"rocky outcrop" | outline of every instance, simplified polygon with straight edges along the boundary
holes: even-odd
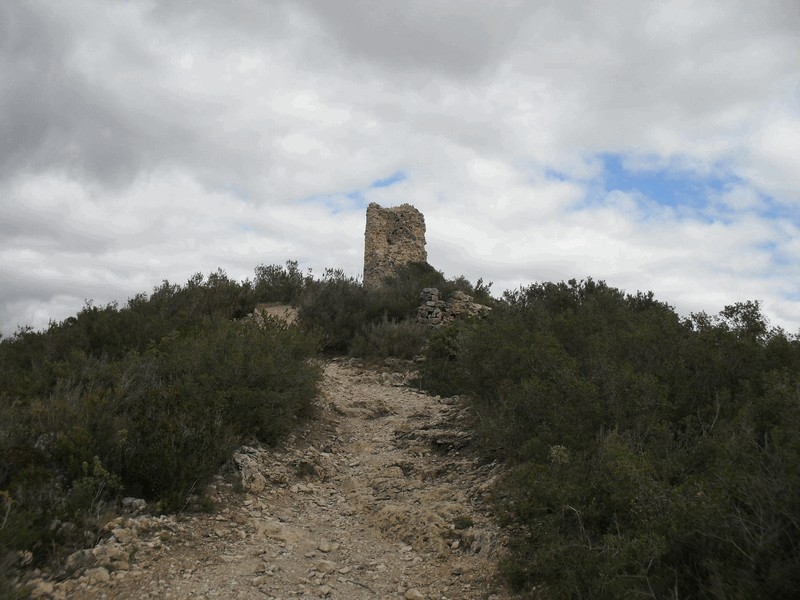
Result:
[[[473,302],[473,298],[462,291],[455,291],[446,302],[441,298],[437,288],[424,288],[420,294],[421,304],[418,309],[418,322],[437,327],[461,318],[476,317],[485,317],[491,311],[490,307]]]
[[[378,287],[386,277],[391,276],[401,266],[416,262],[426,262],[427,258],[425,247],[425,223],[423,214],[408,203],[396,207],[384,208],[375,203],[370,203],[367,209],[366,219],[363,284],[368,287]]]
[[[295,324],[298,317],[298,309],[288,304],[274,303],[260,303],[255,306],[254,312],[247,316],[246,318],[255,320],[259,325],[263,325],[270,318],[276,319],[290,325]]]

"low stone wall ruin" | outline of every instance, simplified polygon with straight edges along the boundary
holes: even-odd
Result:
[[[435,327],[463,318],[474,317],[482,318],[487,316],[491,309],[487,306],[473,302],[473,298],[462,291],[455,291],[447,301],[441,298],[437,288],[424,288],[420,294],[421,304],[418,309],[417,318],[418,322]]]

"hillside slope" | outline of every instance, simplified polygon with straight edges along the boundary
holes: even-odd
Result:
[[[325,364],[319,419],[275,450],[243,448],[235,458],[244,493],[220,478],[212,495],[219,504],[216,513],[165,517],[135,516],[118,518],[108,526],[115,531],[86,558],[83,574],[59,583],[38,580],[38,591],[56,598],[82,597],[88,600],[139,597],[164,598],[452,598],[508,598],[493,580],[496,560],[503,550],[504,537],[487,515],[487,491],[497,474],[495,465],[485,465],[464,446],[468,444],[468,413],[456,399],[437,398],[401,385],[403,375],[364,369],[355,361],[334,360]]]

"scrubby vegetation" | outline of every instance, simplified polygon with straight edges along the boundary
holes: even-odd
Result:
[[[358,279],[348,276],[339,270],[327,270],[320,279],[308,281],[300,301],[300,317],[305,326],[315,329],[323,337],[323,351],[331,353],[349,353],[356,356],[371,358],[393,356],[408,358],[421,352],[429,331],[413,322],[420,303],[420,293],[423,288],[436,287],[446,299],[453,291],[460,290],[474,296],[477,302],[492,302],[489,292],[491,284],[485,285],[480,281],[474,286],[464,278],[446,279],[444,275],[426,263],[411,263],[399,269],[395,276],[386,279],[380,288],[364,288]]]
[[[755,301],[727,306],[717,317],[699,313],[685,319],[650,294],[628,295],[597,281],[533,285],[505,295],[488,319],[439,330],[430,341],[425,377],[428,388],[444,394],[468,394],[478,417],[483,450],[514,465],[497,496],[505,518],[515,532],[511,555],[503,567],[510,582],[533,598],[788,598],[800,595],[800,339],[770,328]]]
[[[308,359],[318,352],[372,358],[425,356],[421,383],[435,393],[465,395],[476,413],[480,451],[511,466],[497,493],[498,512],[513,532],[511,552],[502,568],[510,583],[531,598],[788,598],[800,595],[800,338],[769,326],[757,302],[735,303],[714,316],[701,313],[685,318],[649,293],[628,294],[593,280],[535,284],[492,300],[483,281],[449,280],[426,263],[408,265],[378,289],[364,289],[359,280],[332,269],[315,278],[291,263],[257,267],[253,281],[235,282],[220,271],[175,285],[165,282],[149,294],[136,295],[124,307],[87,305],[79,314],[38,333],[24,328],[0,343],[0,562],[12,558],[15,550],[31,550],[33,565],[63,557],[70,549],[92,543],[97,530],[122,495],[145,496],[167,510],[181,509],[245,438],[271,442],[310,415],[319,372]],[[488,319],[462,321],[435,331],[414,322],[421,288],[437,287],[445,298],[457,288],[494,307]],[[295,305],[299,310],[300,327],[243,319],[262,301]]]
[[[232,281],[222,272],[192,277],[184,286],[164,283],[149,296],[139,294],[121,308],[114,304],[102,308],[88,304],[79,314],[38,333],[25,327],[0,344],[0,560],[5,572],[18,551],[30,551],[32,566],[59,559],[71,550],[94,541],[99,527],[123,494],[158,502],[162,510],[181,510],[190,494],[201,494],[207,482],[243,440],[254,437],[269,444],[310,414],[320,371],[308,360],[316,354],[319,341],[308,333],[269,319],[262,325],[232,319],[247,314],[258,300],[284,300],[292,291],[294,272],[289,264],[287,284],[275,289],[275,272],[257,271],[256,283]]]
[[[221,271],[191,277],[183,286],[165,281],[149,294],[138,294],[122,306],[113,303],[99,308],[90,302],[77,314],[40,332],[21,327],[12,337],[0,340],[0,595],[9,586],[2,576],[17,559],[19,551],[29,551],[31,566],[60,561],[71,551],[95,542],[102,526],[123,496],[144,497],[166,511],[182,510],[190,496],[200,494],[209,480],[243,440],[254,438],[270,444],[311,414],[319,371],[309,359],[319,352],[350,352],[364,357],[412,356],[421,352],[429,330],[406,320],[416,311],[420,289],[429,285],[451,290],[469,283],[449,281],[427,264],[409,265],[380,290],[365,290],[358,280],[331,269],[318,279],[300,271],[295,261],[284,265],[259,265],[252,281],[237,282]],[[278,320],[244,320],[259,303],[283,303],[300,307],[301,327],[288,327]]]

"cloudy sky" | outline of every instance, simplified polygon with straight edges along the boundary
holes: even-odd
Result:
[[[495,293],[529,282],[591,276],[628,291],[651,290],[685,314],[701,310],[713,313],[738,300],[760,299],[772,322],[794,333],[800,329],[800,2],[796,0],[621,0],[617,1],[355,0],[5,0],[0,3],[0,329],[6,336],[22,323],[40,327],[78,311],[87,298],[101,304],[150,290],[163,279],[182,284],[192,273],[222,269],[237,279],[252,277],[254,266],[295,260],[316,273],[329,266],[361,274],[365,205],[413,203],[426,216],[429,262],[447,274],[494,280]]]

